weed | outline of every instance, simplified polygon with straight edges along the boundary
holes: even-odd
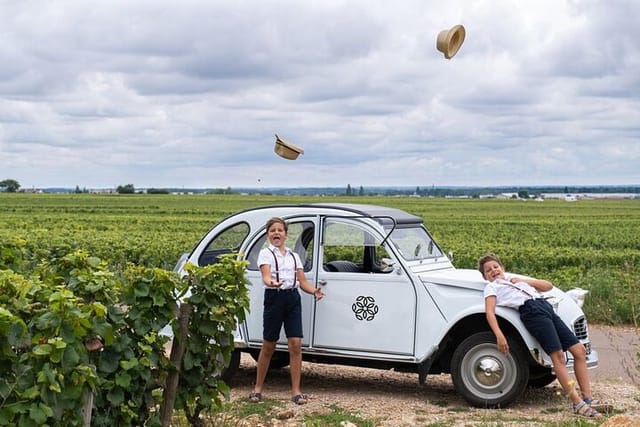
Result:
[[[330,413],[319,415],[306,415],[304,419],[306,426],[320,427],[329,426],[338,426],[343,425],[346,423],[351,423],[356,425],[359,427],[374,427],[380,425],[380,420],[364,419],[357,415],[348,412],[336,405],[332,405]]]

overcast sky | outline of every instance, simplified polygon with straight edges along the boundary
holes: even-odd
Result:
[[[143,187],[197,187],[350,186],[547,185],[640,185],[640,0],[394,0],[298,0],[60,1],[0,0],[0,179],[16,179],[23,188],[52,187],[110,188],[126,184]],[[466,27],[466,41],[450,61],[436,50],[436,34],[459,23]],[[282,159],[274,153],[275,133],[305,149],[296,161]]]

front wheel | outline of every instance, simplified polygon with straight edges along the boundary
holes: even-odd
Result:
[[[552,373],[551,368],[547,370],[536,374],[531,373],[528,382],[528,386],[532,388],[542,388],[546,386],[556,380],[556,376]]]
[[[529,369],[522,346],[515,340],[508,338],[510,352],[506,355],[498,350],[493,332],[479,332],[465,339],[456,349],[451,360],[451,372],[452,380],[457,391],[473,406],[492,408],[508,406],[520,396],[526,388],[529,377]]]

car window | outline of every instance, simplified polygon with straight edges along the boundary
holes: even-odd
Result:
[[[198,265],[203,266],[213,264],[217,262],[220,255],[239,251],[242,243],[248,235],[249,231],[249,227],[247,223],[241,222],[232,226],[217,234],[214,239],[210,242],[200,256],[198,261]]]
[[[325,271],[334,272],[367,273],[379,273],[388,272],[390,263],[388,251],[381,244],[381,240],[359,225],[329,219],[325,222],[322,252],[323,267]]]
[[[410,261],[415,260],[420,260],[429,258],[442,257],[443,253],[433,240],[426,230],[422,227],[411,227],[407,228],[395,228],[391,234],[391,240],[403,258]]]
[[[310,271],[313,267],[313,254],[314,226],[313,222],[307,221],[293,222],[288,223],[288,229],[286,242],[286,246],[290,248],[299,255],[303,265],[304,272]],[[258,255],[261,249],[269,246],[266,231],[264,229],[262,234],[256,241],[249,250],[247,258],[249,264],[247,268],[250,270],[259,270],[257,263]]]

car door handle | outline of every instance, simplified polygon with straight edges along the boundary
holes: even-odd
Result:
[[[325,286],[327,285],[327,281],[323,279],[319,280],[318,279],[318,284],[321,286]]]

